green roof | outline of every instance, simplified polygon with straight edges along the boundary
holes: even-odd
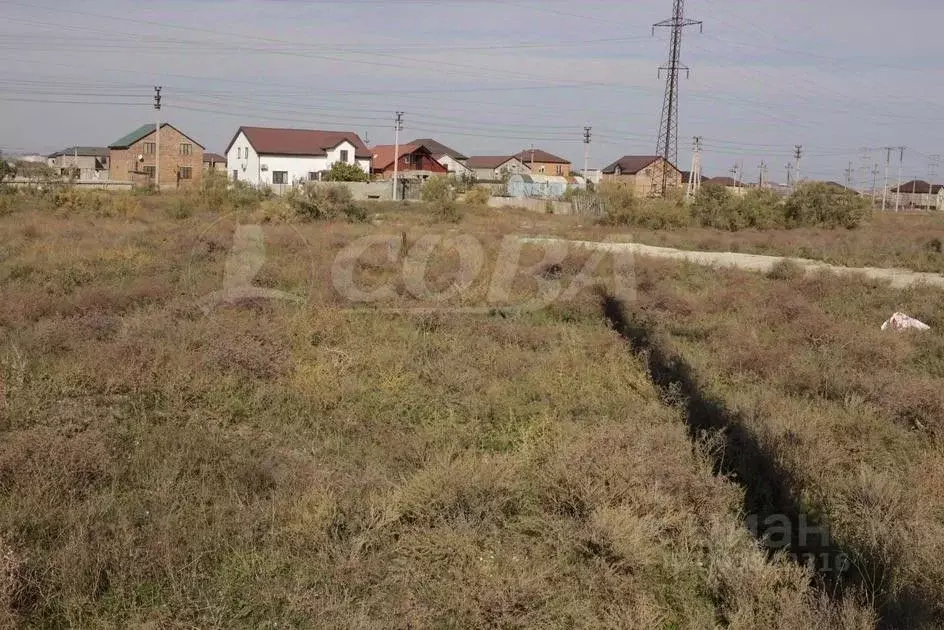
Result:
[[[110,149],[125,149],[131,146],[147,136],[155,132],[156,127],[155,123],[143,125],[134,131],[126,135],[110,145],[109,146]],[[164,122],[160,127],[171,127],[180,133],[202,149],[206,148],[205,147],[174,127],[170,123]]]
[[[121,149],[129,147],[148,135],[155,132],[156,127],[156,123],[143,125],[134,131],[124,136],[110,145],[109,148]]]

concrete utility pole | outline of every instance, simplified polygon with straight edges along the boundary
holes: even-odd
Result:
[[[793,163],[788,162],[786,166],[787,176],[787,186],[792,189],[794,186],[794,182],[793,173],[794,167]]]
[[[899,151],[899,158],[897,187],[898,191],[896,194],[896,202],[895,211],[898,212],[900,208],[900,201],[901,197],[900,190],[901,186],[902,172],[903,158],[906,147],[902,146],[898,147]]]
[[[934,186],[934,180],[936,177],[938,168],[941,162],[941,155],[936,154],[929,156],[928,173],[928,184],[929,186],[927,200],[927,208],[930,210],[935,209],[932,205],[932,194]]]
[[[884,181],[882,205],[882,211],[885,211],[887,207],[888,185],[888,172],[890,164],[892,147],[885,147],[886,153],[886,159],[884,171]]]
[[[881,171],[880,167],[878,163],[874,163],[871,171],[872,179],[871,194],[873,207],[875,205],[877,192],[877,178]]]
[[[687,190],[687,196],[693,198],[699,192],[701,181],[701,159],[700,155],[702,146],[702,136],[695,136],[693,139],[693,148],[692,163]]]
[[[664,69],[667,75],[664,100],[657,146],[657,152],[665,161],[677,167],[678,149],[678,102],[679,80],[680,72],[684,70],[689,76],[689,68],[680,62],[682,36],[685,27],[698,25],[703,30],[703,22],[684,18],[684,0],[673,0],[673,14],[672,18],[653,24],[653,35],[656,27],[666,27],[671,29],[669,56],[667,64],[659,68],[659,77]],[[667,169],[663,166],[662,187],[662,194],[665,195],[667,187]]]
[[[794,189],[798,188],[801,178],[801,171],[800,166],[802,155],[802,145],[795,145],[795,150],[794,154],[795,162],[795,184]]]
[[[589,155],[591,139],[591,133],[592,127],[588,126],[585,126],[583,139],[585,146],[584,165],[583,174],[586,186],[589,182],[588,176],[589,160]]]
[[[762,161],[759,166],[760,175],[759,180],[759,188],[763,189],[767,188],[767,179],[768,167],[765,161]]]
[[[530,147],[530,163],[529,167],[533,175],[534,163],[534,147],[533,142]]]
[[[729,171],[733,177],[735,188],[739,187],[740,168],[738,163],[735,163]]]
[[[155,180],[157,191],[160,192],[160,144],[161,118],[160,114],[161,106],[161,86],[155,86],[154,107],[156,111],[155,146]]]
[[[398,111],[395,114],[395,141],[394,164],[393,187],[393,200],[397,201],[399,196],[398,187],[398,174],[399,152],[399,135],[403,128],[403,118],[404,112]]]
[[[854,164],[853,160],[848,162],[848,167],[845,172],[846,176],[846,187],[850,189],[850,190],[854,189]]]

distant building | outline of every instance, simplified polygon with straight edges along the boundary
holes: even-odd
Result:
[[[471,156],[466,164],[477,180],[484,182],[499,182],[507,175],[531,173],[529,168],[520,160],[514,156]]]
[[[366,173],[370,173],[372,154],[356,132],[253,127],[244,126],[239,128],[227,148],[225,155],[228,170],[233,180],[244,181],[254,186],[269,186],[279,190],[306,181],[318,181],[337,162],[358,166]]]
[[[109,160],[110,150],[106,147],[70,147],[49,155],[46,163],[59,175],[66,178],[73,178],[83,181],[103,181],[109,179]]]
[[[536,175],[540,174],[542,175],[569,176],[571,172],[571,162],[548,152],[538,149],[526,149],[513,156],[529,167],[530,173]]]
[[[412,140],[409,144],[424,147],[430,152],[434,159],[447,168],[448,172],[459,177],[466,175],[471,175],[472,171],[468,168],[466,164],[469,158],[457,151],[432,139],[427,138]]]
[[[890,190],[892,205],[896,203],[900,207],[910,209],[944,210],[944,185],[932,184],[922,180],[913,180]]]
[[[145,124],[116,141],[109,146],[110,177],[111,181],[130,182],[140,185],[157,185],[161,188],[183,188],[200,186],[203,179],[203,146],[189,137],[169,123],[162,123],[158,133],[156,124]],[[158,151],[159,138],[160,181],[156,182]]]
[[[214,153],[204,152],[203,157],[203,162],[204,170],[210,170],[226,172],[227,168],[227,162],[224,156]]]
[[[742,182],[740,182],[731,177],[724,176],[722,177],[716,177],[708,179],[703,179],[701,183],[703,185],[712,185],[724,187],[730,194],[738,196],[744,196],[749,188]]]
[[[614,162],[602,170],[604,183],[615,183],[629,187],[634,195],[642,197],[661,196],[663,183],[663,173],[665,173],[667,187],[676,188],[681,186],[681,171],[672,164],[666,161],[660,156],[639,156],[627,155]]]

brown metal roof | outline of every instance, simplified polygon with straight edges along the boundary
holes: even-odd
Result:
[[[239,134],[243,133],[258,154],[267,155],[323,156],[346,140],[355,147],[355,157],[363,159],[370,159],[372,155],[357,133],[349,131],[334,131],[254,127],[243,126],[239,128],[226,149],[228,153]]]
[[[509,156],[473,156],[468,159],[466,166],[471,169],[495,169],[503,165],[509,161],[516,158],[513,156]]]
[[[226,163],[226,158],[218,154],[208,152],[204,152],[203,157],[203,163]]]
[[[723,176],[719,177],[716,177],[704,180],[702,180],[702,184],[716,185],[728,187],[743,187],[743,184],[739,184],[736,180],[731,177]]]
[[[942,187],[942,185],[932,185],[925,181],[921,180],[913,180],[906,183],[897,188],[894,188],[890,191],[894,193],[909,194],[938,194]]]
[[[602,174],[614,174],[618,165],[622,174],[635,175],[661,158],[661,156],[636,156],[628,155],[621,158],[615,162],[609,165],[602,170]]]
[[[449,156],[458,161],[466,160],[468,157],[455,150],[432,139],[426,138],[413,140],[408,144],[417,145],[421,145],[427,148],[434,157]]]
[[[570,161],[539,149],[527,149],[520,152],[514,156],[525,164],[529,164],[532,160],[532,154],[533,156],[533,162],[540,163],[571,164]]]

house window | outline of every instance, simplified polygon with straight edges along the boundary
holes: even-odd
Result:
[[[179,148],[179,152],[181,156],[187,156],[192,155],[192,144],[188,143],[181,143]]]
[[[542,165],[539,169],[539,173],[545,173],[545,167],[543,166]]]
[[[235,168],[232,172],[233,176],[233,180],[236,181],[239,179],[238,174],[238,170],[236,169]]]
[[[272,171],[272,180],[273,184],[287,184],[287,171]]]
[[[192,167],[179,167],[179,178],[182,180],[188,180],[192,179]]]
[[[311,181],[318,181],[319,179],[318,174],[319,176],[318,172],[309,172],[308,175],[308,180]]]
[[[563,166],[561,165],[557,165],[556,168],[556,175],[561,176],[563,175]]]
[[[148,165],[142,167],[143,172],[150,178],[154,178],[156,174],[156,167],[152,165]]]
[[[156,142],[145,142],[144,145],[144,153],[148,155],[154,155],[156,152]]]
[[[341,162],[346,163],[348,163],[349,159],[349,151],[347,150],[341,150],[340,153],[340,158]]]
[[[237,150],[237,158],[240,159],[242,158],[242,151],[241,147],[238,147]]]

